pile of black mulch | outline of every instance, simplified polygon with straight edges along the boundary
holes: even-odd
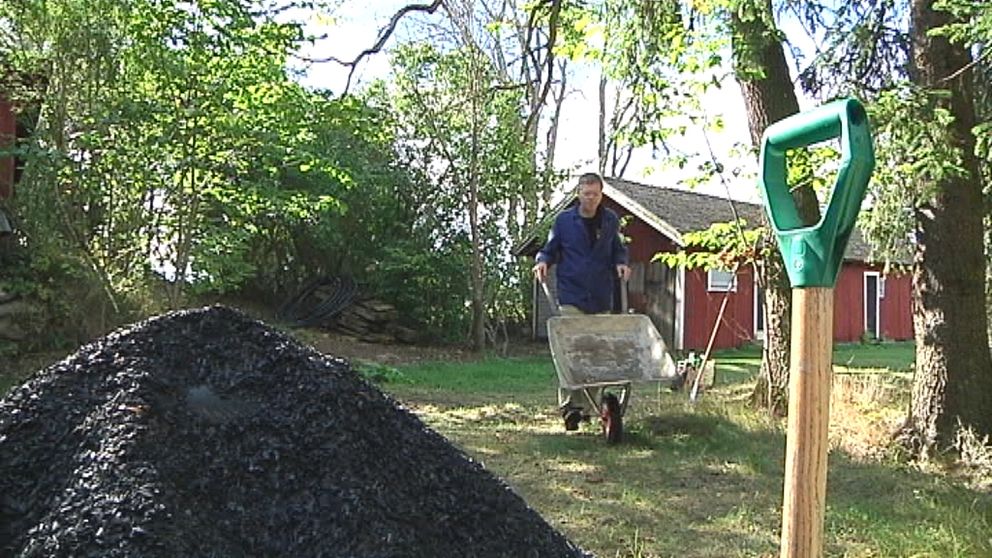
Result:
[[[165,314],[88,344],[64,361],[39,372],[0,401],[0,556],[267,556],[414,557],[469,556],[548,557],[585,555],[537,514],[505,484],[351,370],[345,361],[328,358],[257,321],[225,307]]]

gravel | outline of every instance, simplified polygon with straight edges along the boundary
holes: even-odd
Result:
[[[0,401],[0,556],[152,556],[529,557],[588,556],[547,523],[508,486],[350,369],[345,360],[326,357],[260,322],[228,308],[217,306],[162,315],[116,332],[87,345],[58,364],[39,371]]]

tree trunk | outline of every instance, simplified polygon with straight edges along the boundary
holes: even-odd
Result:
[[[777,415],[785,415],[788,408],[788,389],[791,331],[791,289],[783,261],[777,251],[771,250],[760,269],[760,280],[763,287],[765,319],[765,335],[760,372],[752,392],[751,399],[753,405],[764,408]],[[763,241],[774,243],[775,239],[767,238]]]
[[[482,124],[479,108],[481,92],[476,88],[482,78],[479,69],[478,53],[473,51],[472,55],[473,72],[478,78],[472,80],[471,91],[471,117],[472,121],[469,178],[469,219],[472,250],[470,275],[472,318],[472,346],[475,351],[483,351],[485,346],[486,312],[484,296],[484,286],[482,252],[482,234],[479,219],[479,205],[480,171],[478,163],[480,128]]]
[[[607,157],[606,148],[607,142],[606,137],[607,133],[606,126],[606,89],[607,81],[605,71],[601,69],[598,90],[599,111],[598,120],[598,161],[597,168],[601,176],[605,174],[607,163]]]
[[[752,144],[759,149],[765,129],[771,124],[799,111],[799,107],[778,33],[774,25],[770,0],[744,0],[732,15],[732,38],[736,78],[741,88],[747,112]],[[791,291],[779,251],[772,249],[769,253],[761,282],[764,287],[765,305],[768,314],[761,371],[752,396],[753,403],[781,414],[787,409],[790,342]],[[819,220],[819,210],[816,196],[810,186],[804,186],[792,191],[798,209],[806,224],[813,224]],[[776,246],[777,240],[768,226],[767,246]]]
[[[971,131],[975,121],[972,73],[969,69],[948,80],[953,74],[970,65],[971,57],[967,48],[950,44],[946,38],[928,35],[930,31],[949,22],[947,14],[933,11],[933,0],[913,0],[911,17],[913,80],[925,88],[948,90],[950,97],[936,101],[954,114],[955,121],[948,133],[949,139],[960,149],[965,176],[947,176],[937,186],[937,194],[931,202],[915,209],[916,244],[913,269],[914,321],[916,344],[916,367],[910,411],[905,430],[906,438],[921,458],[950,445],[960,422],[963,426],[974,428],[979,435],[992,434],[992,369],[987,332],[988,321],[984,292],[985,271],[983,225],[984,208],[979,166],[974,153],[975,141]]]

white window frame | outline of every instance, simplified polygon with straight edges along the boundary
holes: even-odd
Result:
[[[707,291],[712,292],[737,292],[737,275],[733,272],[729,270],[713,268],[707,271]],[[730,276],[729,284],[724,285],[720,284],[713,284],[714,272],[721,272]]]

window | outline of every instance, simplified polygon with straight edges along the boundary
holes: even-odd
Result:
[[[708,270],[707,285],[707,290],[716,292],[737,291],[737,283],[735,275],[731,271],[716,269]]]

